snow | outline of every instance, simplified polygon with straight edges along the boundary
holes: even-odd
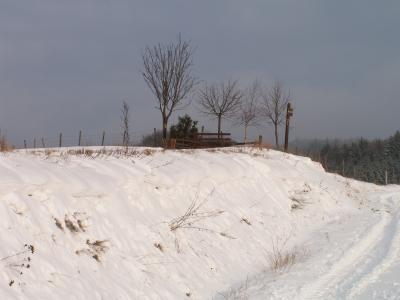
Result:
[[[23,150],[0,154],[0,299],[333,299],[400,299],[400,186],[383,187],[355,181],[325,172],[321,166],[310,159],[268,150],[249,148],[233,148],[187,151],[164,151],[160,149],[131,148],[127,154],[116,148],[88,148],[83,152],[76,147],[50,150]],[[294,262],[277,270],[271,270],[271,260],[276,248],[282,253],[295,254]]]

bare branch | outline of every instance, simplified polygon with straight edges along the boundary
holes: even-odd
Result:
[[[199,93],[199,102],[200,108],[203,113],[211,116],[218,119],[218,132],[221,132],[221,118],[230,119],[235,117],[240,106],[240,102],[242,97],[242,94],[238,87],[237,81],[230,81],[230,79],[227,83],[223,82],[219,84],[205,85],[203,89]]]
[[[123,146],[128,147],[130,142],[129,129],[129,117],[130,119],[129,111],[129,107],[127,103],[128,102],[123,101],[123,107],[121,111],[121,116],[123,135]]]
[[[185,99],[193,89],[196,83],[196,79],[191,74],[193,64],[192,60],[193,50],[188,41],[182,41],[179,34],[177,42],[166,45],[159,44],[153,47],[146,47],[142,55],[143,65],[142,76],[152,92],[156,97],[158,101],[157,109],[161,111],[163,122],[163,133],[165,139],[168,120],[172,113],[176,110],[181,108]]]
[[[267,118],[267,122],[272,125],[273,125],[275,133],[276,147],[279,148],[278,128],[285,121],[285,117],[286,107],[290,99],[290,94],[285,94],[282,85],[279,81],[276,81],[271,88],[264,92],[262,97],[263,99],[262,104],[260,108],[260,112],[263,116]]]
[[[237,119],[237,124],[244,126],[244,142],[247,143],[247,131],[248,127],[253,126],[257,126],[259,123],[259,104],[261,96],[260,84],[258,80],[255,80],[251,85],[244,90],[242,100],[239,109]]]

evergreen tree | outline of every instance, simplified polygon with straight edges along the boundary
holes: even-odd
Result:
[[[198,121],[195,121],[187,114],[182,117],[178,117],[178,123],[170,127],[170,134],[171,138],[187,138],[191,135],[198,132],[198,128],[197,127]]]

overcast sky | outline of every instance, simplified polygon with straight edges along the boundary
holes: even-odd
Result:
[[[291,91],[295,108],[293,138],[358,137],[386,137],[400,129],[400,2],[396,0],[377,1],[363,0],[312,1],[294,0],[203,0],[199,1],[181,0],[138,1],[108,0],[0,0],[0,127],[14,143],[42,136],[51,141],[61,130],[67,139],[77,136],[79,129],[94,139],[104,130],[116,136],[120,130],[120,111],[123,99],[131,105],[133,136],[137,139],[161,125],[160,113],[155,108],[156,102],[140,75],[142,49],[147,45],[174,41],[179,33],[196,47],[193,72],[199,79],[211,82],[237,78],[243,85],[257,78],[269,85],[277,78]],[[209,121],[192,107],[187,111],[209,130],[216,131],[215,122]],[[267,126],[252,130],[252,138],[262,134],[270,139],[273,130]],[[238,139],[242,136],[240,128],[225,122],[222,129],[233,132]],[[179,111],[172,119],[183,113]]]

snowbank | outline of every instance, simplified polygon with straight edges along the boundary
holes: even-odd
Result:
[[[360,215],[365,210],[371,211],[372,202],[366,201],[367,195],[378,192],[384,188],[345,179],[337,175],[325,173],[322,167],[309,159],[267,150],[235,148],[221,150],[173,151],[134,149],[129,155],[117,154],[98,154],[96,147],[85,154],[73,154],[62,151],[18,151],[0,155],[0,299],[213,299],[234,297],[230,291],[259,274],[275,275],[270,269],[270,259],[276,247],[282,251],[299,253],[295,263],[301,263],[313,257],[315,246],[310,245],[310,239],[327,224]],[[254,295],[264,299],[259,289]]]

